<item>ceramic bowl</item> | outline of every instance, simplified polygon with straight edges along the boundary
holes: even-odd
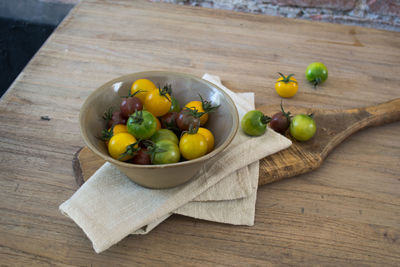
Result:
[[[145,187],[157,189],[168,188],[180,185],[188,181],[199,171],[206,161],[213,159],[217,159],[219,154],[230,144],[237,131],[239,123],[238,115],[236,107],[231,98],[219,87],[200,78],[187,74],[163,71],[151,71],[149,72],[134,73],[120,77],[108,82],[98,88],[88,96],[83,105],[80,112],[80,127],[82,136],[87,146],[96,154],[106,161],[115,165],[118,169],[129,177],[134,182]],[[197,159],[170,164],[158,165],[140,165],[118,161],[109,156],[105,143],[98,138],[105,127],[105,121],[101,118],[105,112],[110,106],[119,111],[119,106],[121,102],[121,96],[125,96],[129,93],[132,83],[141,78],[149,79],[156,85],[163,86],[166,84],[171,84],[174,96],[182,106],[192,100],[198,100],[200,95],[205,99],[220,107],[214,113],[210,114],[209,119],[205,127],[211,130],[215,137],[215,147],[213,151]]]

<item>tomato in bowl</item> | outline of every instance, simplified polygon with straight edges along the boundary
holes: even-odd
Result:
[[[82,106],[80,113],[80,125],[81,133],[85,143],[92,151],[103,159],[114,165],[122,172],[128,176],[133,182],[149,188],[169,188],[183,184],[197,174],[205,162],[213,158],[218,158],[218,154],[230,144],[238,130],[239,120],[236,107],[231,98],[219,87],[200,78],[188,74],[164,71],[150,71],[130,74],[114,79],[102,85],[89,95]],[[102,118],[105,110],[110,107],[119,107],[123,97],[129,95],[133,83],[141,79],[147,79],[159,86],[169,85],[173,88],[174,96],[179,103],[188,103],[201,96],[219,107],[210,115],[205,127],[215,134],[214,149],[209,153],[201,157],[190,160],[167,164],[145,165],[134,164],[120,161],[110,156],[105,142],[98,138],[105,126],[105,122]]]

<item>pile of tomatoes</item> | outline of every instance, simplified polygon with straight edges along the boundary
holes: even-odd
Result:
[[[313,118],[313,114],[308,115],[306,114],[299,114],[293,117],[291,116],[290,112],[285,112],[281,104],[281,111],[276,113],[271,117],[264,115],[261,111],[255,110],[250,111],[246,113],[241,122],[241,127],[246,134],[252,136],[259,136],[264,134],[268,123],[273,130],[281,134],[285,134],[288,129],[291,136],[299,141],[306,141],[310,139],[315,135],[316,131],[316,124]]]
[[[255,110],[250,111],[242,118],[241,125],[242,128],[245,133],[251,136],[259,136],[265,133],[267,124],[269,123],[270,127],[278,133],[285,134],[288,129],[291,136],[298,141],[306,141],[312,138],[316,132],[316,124],[312,114],[299,114],[293,117],[291,116],[290,112],[285,112],[281,103],[281,112],[276,113],[271,117],[264,115],[261,111]],[[298,84],[293,74],[285,75],[279,72],[277,73],[280,75],[275,84],[275,89],[279,96],[286,98],[294,97],[298,90]],[[325,65],[319,62],[314,62],[309,64],[305,73],[306,79],[316,87],[318,85],[326,81],[328,77],[328,71]]]
[[[102,133],[102,139],[106,143],[110,156],[118,160],[138,164],[163,164],[174,163],[184,160],[191,160],[202,156],[212,151],[214,147],[214,134],[204,126],[208,120],[209,113],[214,111],[219,107],[213,105],[199,95],[199,99],[191,101],[181,109],[179,102],[172,94],[171,86],[158,87],[151,81],[147,79],[138,79],[132,85],[129,95],[122,98],[119,110],[115,111],[110,109],[105,112],[103,118],[106,122],[106,126]]]

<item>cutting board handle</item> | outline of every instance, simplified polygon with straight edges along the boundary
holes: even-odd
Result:
[[[365,112],[366,111],[372,115],[369,119],[367,127],[368,126],[377,126],[398,121],[400,120],[400,98],[396,98],[396,99],[374,106],[369,107],[365,108]]]
[[[341,123],[347,126],[345,129],[337,133],[334,138],[332,138],[323,146],[323,149],[320,154],[322,158],[325,158],[330,152],[334,148],[338,145],[345,139],[349,136],[356,132],[369,127],[374,126],[378,126],[398,121],[400,121],[400,98],[396,98],[387,102],[373,106],[368,107],[345,110],[343,113],[348,120],[345,120]]]

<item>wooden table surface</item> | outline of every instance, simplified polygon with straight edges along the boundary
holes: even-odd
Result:
[[[30,266],[35,265],[54,266],[181,265],[322,265],[326,266],[361,265],[400,266],[400,122],[369,129],[352,136],[330,154],[321,168],[311,173],[259,188],[256,209],[256,218],[254,227],[231,226],[174,215],[146,236],[130,236],[103,253],[97,255],[85,235],[77,225],[58,211],[58,206],[77,190],[71,163],[74,153],[84,144],[79,132],[78,114],[83,101],[94,89],[112,78],[128,73],[149,70],[173,70],[201,76],[206,72],[219,75],[227,86],[237,92],[256,92],[256,105],[278,104],[281,100],[273,88],[278,71],[295,74],[300,88],[296,96],[283,102],[291,105],[321,108],[350,108],[377,104],[400,96],[400,33],[363,28],[183,6],[128,0],[84,1],[77,5],[35,56],[0,101],[0,261],[2,265]],[[306,82],[304,75],[307,65],[315,61],[323,61],[329,69],[329,79],[317,91]],[[40,116],[49,116],[50,120],[41,120]]]

